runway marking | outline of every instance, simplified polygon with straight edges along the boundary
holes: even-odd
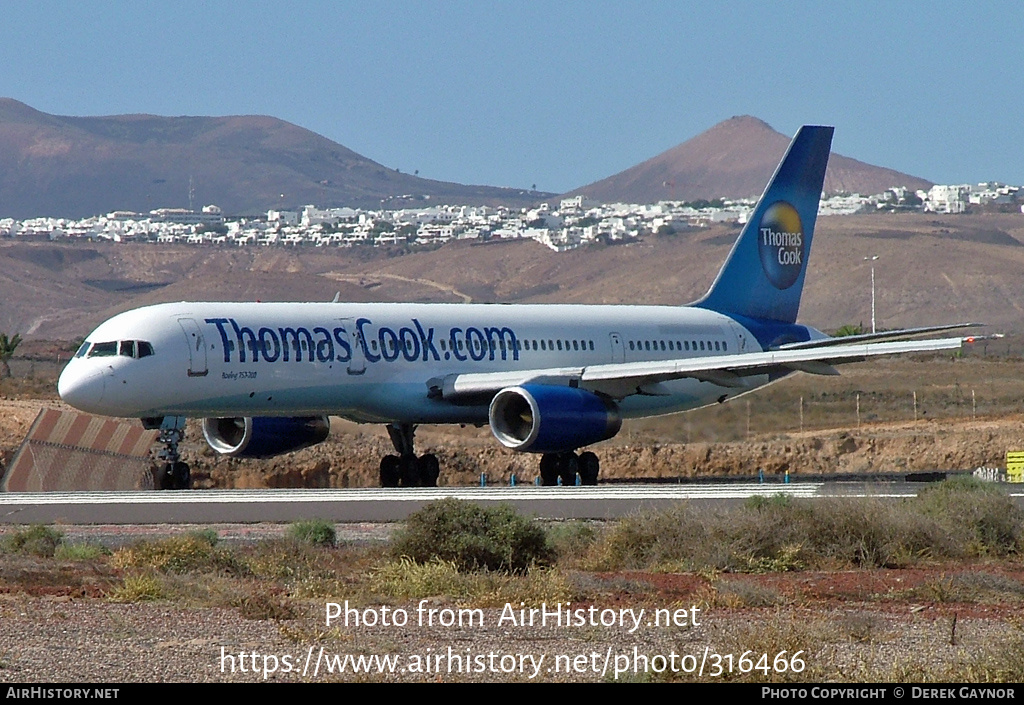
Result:
[[[523,513],[551,518],[608,519],[626,516],[641,510],[687,501],[710,506],[715,502],[740,502],[754,496],[786,495],[794,498],[867,497],[905,500],[916,495],[924,486],[913,484],[828,483],[687,485],[645,485],[581,487],[538,487],[532,486],[475,488],[299,489],[28,493],[0,493],[0,524],[60,523],[67,524],[181,524],[289,522],[316,516],[340,523],[401,521],[426,503],[449,497],[489,504],[508,503]],[[1022,493],[1007,494],[1020,504]]]
[[[11,493],[0,494],[0,506],[96,504],[171,504],[385,502],[432,501],[450,497],[459,499],[489,501],[552,500],[636,500],[741,499],[753,496],[769,496],[780,494],[797,497],[814,497],[822,487],[823,482],[791,485],[740,484],[724,486],[586,487],[419,488],[315,489],[217,490],[110,492]]]

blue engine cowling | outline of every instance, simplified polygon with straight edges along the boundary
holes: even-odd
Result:
[[[232,457],[267,458],[301,449],[324,441],[329,433],[329,419],[325,416],[307,417],[247,417],[207,418],[202,421],[203,434],[210,447],[218,453]]]
[[[489,422],[492,433],[503,445],[518,451],[545,453],[569,451],[613,437],[621,429],[621,417],[615,404],[586,390],[565,386],[527,384],[501,390],[492,400],[489,410]]]

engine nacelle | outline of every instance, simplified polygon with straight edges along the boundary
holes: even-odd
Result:
[[[250,417],[206,418],[202,422],[203,434],[210,447],[218,453],[232,457],[267,458],[301,449],[324,441],[330,432],[329,419],[325,416],[307,417]]]
[[[493,435],[504,445],[514,450],[539,453],[571,451],[615,436],[621,428],[621,417],[615,404],[586,390],[565,386],[528,384],[501,390],[492,400],[489,410],[489,422]]]

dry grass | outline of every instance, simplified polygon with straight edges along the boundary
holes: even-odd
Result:
[[[1024,514],[1006,495],[979,482],[950,481],[925,490],[920,497],[897,502],[870,498],[830,498],[806,500],[752,502],[741,508],[726,511],[702,509],[685,503],[667,511],[636,514],[617,523],[591,544],[586,559],[592,568],[607,570],[715,570],[735,572],[776,572],[808,568],[831,569],[839,567],[903,567],[927,561],[1017,555],[1024,544]]]

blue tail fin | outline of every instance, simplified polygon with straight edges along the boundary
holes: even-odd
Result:
[[[707,294],[693,305],[724,313],[793,324],[797,316],[813,234],[834,128],[822,126],[803,126],[797,133],[736,242],[729,256]]]

